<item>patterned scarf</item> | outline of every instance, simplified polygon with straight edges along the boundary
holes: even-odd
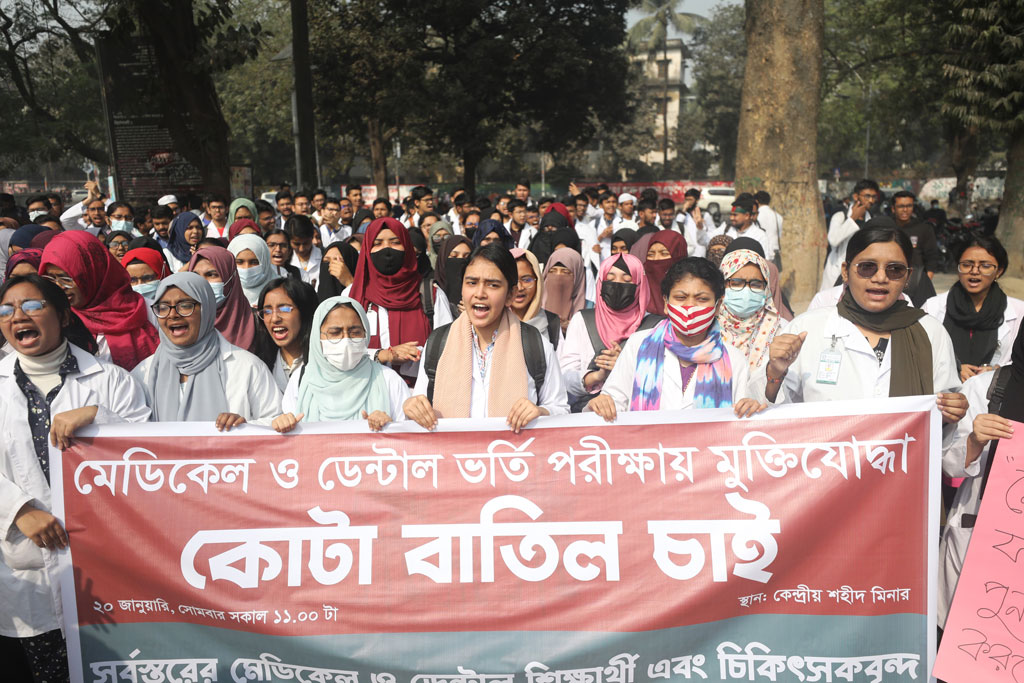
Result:
[[[746,318],[740,318],[732,313],[724,303],[719,307],[718,320],[724,340],[747,355],[750,369],[755,370],[767,361],[769,346],[781,327],[780,316],[774,304],[771,291],[766,291],[766,301],[764,306],[756,313]],[[726,254],[723,258],[720,269],[726,279],[730,278],[745,265],[752,263],[758,266],[765,281],[771,283],[769,266],[766,260],[754,251],[741,249]]]
[[[641,343],[637,359],[630,407],[630,411],[647,411],[660,409],[664,371],[665,348],[682,360],[696,364],[694,402],[697,409],[727,407],[732,405],[732,371],[730,359],[717,322],[712,326],[706,339],[699,346],[689,347],[677,341],[671,321],[667,319],[657,325]]]

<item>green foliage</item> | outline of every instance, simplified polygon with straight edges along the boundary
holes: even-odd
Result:
[[[1013,132],[1024,126],[1024,6],[1018,0],[954,0],[953,5],[960,20],[949,23],[945,37],[954,50],[944,65],[944,73],[950,83],[943,110],[964,124],[992,131]]]
[[[645,16],[630,28],[628,34],[629,46],[635,50],[659,50],[667,40],[669,27],[680,33],[693,34],[697,27],[705,24],[707,20],[699,14],[682,12],[677,9],[684,0],[641,0],[638,7]]]

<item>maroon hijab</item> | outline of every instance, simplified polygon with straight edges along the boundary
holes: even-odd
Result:
[[[662,281],[670,268],[676,263],[687,256],[687,247],[685,241],[678,231],[670,230],[662,230],[652,234],[647,246],[648,251],[655,243],[663,244],[670,253],[670,259],[648,261],[646,250],[642,258],[651,293],[651,298],[646,308],[649,313],[664,314],[664,301],[661,290]]]
[[[193,273],[199,260],[205,259],[210,261],[218,271],[224,283],[225,300],[218,308],[214,327],[231,343],[247,351],[252,351],[255,335],[255,324],[253,310],[245,296],[237,274],[234,255],[225,248],[211,246],[199,249],[190,259],[187,270]]]

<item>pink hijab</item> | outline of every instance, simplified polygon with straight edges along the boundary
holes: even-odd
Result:
[[[231,343],[247,351],[252,351],[255,335],[255,322],[252,308],[245,296],[237,274],[234,255],[225,248],[210,246],[198,250],[190,259],[187,270],[194,273],[197,262],[202,259],[209,260],[217,270],[225,284],[224,289],[225,300],[218,308],[214,327]]]
[[[558,315],[562,321],[568,321],[576,313],[585,307],[585,272],[581,254],[567,247],[560,247],[553,252],[545,265],[543,276],[543,293],[542,308]],[[565,266],[570,272],[569,276],[557,275],[550,272],[555,265]]]
[[[599,335],[607,348],[611,348],[614,343],[621,343],[638,329],[645,316],[651,294],[647,281],[643,265],[640,260],[630,254],[617,254],[605,259],[600,266],[596,288],[595,318]],[[601,297],[602,288],[607,275],[613,267],[617,267],[621,270],[620,258],[628,270],[636,289],[636,297],[631,305],[620,311],[612,310]]]

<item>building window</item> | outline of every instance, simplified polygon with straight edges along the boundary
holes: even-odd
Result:
[[[657,60],[657,77],[660,79],[664,79],[668,77],[669,60],[663,60]]]

